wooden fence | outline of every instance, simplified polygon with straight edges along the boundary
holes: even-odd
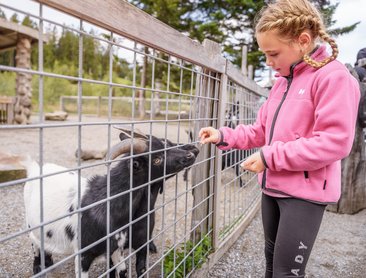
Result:
[[[0,96],[0,124],[12,124],[14,120],[14,109],[15,99],[14,97]]]
[[[84,23],[103,28],[110,37],[117,35],[149,48],[154,53],[148,55],[135,47],[128,49],[136,55],[144,55],[153,60],[153,64],[161,59],[155,52],[161,52],[168,56],[167,68],[177,66],[179,71],[188,71],[191,75],[187,92],[182,89],[183,83],[178,91],[174,91],[169,88],[169,74],[166,83],[166,89],[147,85],[137,86],[135,80],[132,86],[113,83],[111,73],[109,82],[82,78],[82,46],[79,50],[79,76],[66,76],[43,71],[42,62],[38,71],[24,70],[1,66],[1,70],[24,71],[40,77],[40,98],[42,98],[43,78],[63,78],[78,84],[78,95],[70,98],[77,98],[79,108],[82,104],[82,82],[109,87],[108,106],[110,110],[112,99],[111,87],[122,87],[130,89],[134,93],[138,91],[150,91],[152,95],[160,93],[173,96],[179,100],[178,118],[174,122],[167,119],[157,121],[151,117],[140,124],[148,124],[151,131],[153,124],[165,124],[165,136],[167,140],[167,130],[172,131],[170,124],[174,123],[178,128],[175,136],[180,139],[180,126],[187,127],[192,143],[198,145],[198,131],[205,126],[219,127],[230,124],[227,116],[230,112],[237,111],[237,123],[250,123],[254,121],[256,114],[263,99],[267,97],[267,92],[244,74],[222,55],[220,45],[206,39],[202,44],[191,39],[128,3],[120,0],[38,0],[42,7],[52,8],[62,12],[80,21],[80,27],[76,30],[80,35],[80,47],[85,32],[83,28]],[[173,272],[159,274],[165,277],[175,277],[175,272],[188,260],[192,259],[192,254],[202,246],[206,238],[210,238],[208,259],[201,269],[199,263],[193,263],[193,269],[183,269],[184,276],[192,276],[203,277],[214,263],[227,251],[249,224],[259,208],[260,189],[256,182],[256,175],[245,172],[233,174],[233,167],[222,168],[223,157],[234,157],[235,165],[241,164],[238,157],[244,158],[254,151],[233,152],[224,154],[212,145],[201,146],[195,165],[191,170],[192,176],[190,187],[186,189],[185,194],[192,193],[192,204],[188,207],[188,196],[185,202],[186,207],[184,217],[178,217],[176,211],[174,215],[174,247],[168,247],[163,244],[164,254],[146,270],[150,277],[155,277],[150,270],[159,263],[164,264],[165,258],[172,252],[177,255],[179,246],[188,241],[194,242],[193,251],[186,252],[182,263],[174,257]],[[188,235],[178,238],[178,222],[183,218],[191,220]],[[136,126],[141,123],[135,120],[135,107],[131,105],[131,118],[121,123]],[[181,103],[188,103],[190,108],[188,120],[181,117]],[[83,115],[79,115],[79,119],[74,124],[78,126],[79,134],[78,142],[81,142],[81,128],[90,127],[81,121]],[[121,47],[118,42],[104,38],[97,38],[112,47]],[[40,129],[41,137],[43,129],[47,129],[47,123],[41,122],[41,126],[33,126]],[[93,124],[98,125],[104,124],[110,128],[110,116],[105,123],[98,122]],[[176,192],[174,202],[178,204],[178,198],[185,195]],[[103,96],[92,97],[101,103]],[[55,124],[50,126],[57,129],[65,126]],[[172,100],[167,97],[162,100],[167,103]],[[61,111],[64,107],[64,97],[61,101]],[[42,12],[38,17],[43,24]],[[163,216],[162,222],[169,217]],[[38,40],[42,43],[42,34]],[[131,103],[135,103],[133,95]],[[42,153],[40,157],[48,157]],[[96,114],[101,114],[99,108]],[[136,58],[132,64],[136,65]],[[201,255],[207,256],[207,252]]]
[[[134,99],[131,97],[114,97],[92,96],[82,96],[81,98],[82,102],[91,101],[92,103],[91,105],[95,115],[99,117],[102,115],[102,110],[108,110],[108,102],[111,101],[112,108],[114,103],[122,102],[129,103],[135,102],[134,106],[140,100]],[[77,96],[60,96],[60,111],[71,112],[76,112],[77,108],[77,102],[80,98]],[[176,106],[183,104],[190,105],[190,101],[188,100],[169,99],[168,102],[164,99],[155,99],[145,98],[146,105],[150,107],[155,105],[156,107],[156,102],[163,104],[167,102],[170,104],[176,104]],[[188,115],[188,111],[183,110],[179,111],[173,110],[166,110],[162,109],[159,113],[163,115],[173,115],[182,117],[182,118]],[[67,103],[71,104],[75,109],[67,108]],[[119,111],[118,115],[123,115],[123,111]],[[152,110],[146,110],[147,113],[150,114]],[[83,105],[84,107],[87,105]]]

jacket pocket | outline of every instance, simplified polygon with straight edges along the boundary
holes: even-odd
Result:
[[[309,181],[309,172],[308,171],[304,171],[304,177],[307,182]]]
[[[323,190],[325,190],[326,189],[327,181],[326,177],[327,179],[327,169],[325,166],[324,171],[324,175]]]

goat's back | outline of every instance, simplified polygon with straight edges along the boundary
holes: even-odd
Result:
[[[67,172],[43,178],[42,186],[43,196],[42,200],[43,210],[43,222],[47,222],[67,214],[74,210],[77,206],[78,193],[78,175],[73,172]],[[66,231],[76,231],[77,221],[77,213],[71,216],[67,216],[57,221],[44,226],[45,249],[51,253],[56,253],[67,254],[73,251],[72,241],[74,241]],[[27,227],[31,228],[40,225],[41,221],[40,216],[41,201],[40,194],[41,183],[39,179],[35,179],[27,182],[24,187],[24,197],[26,220]],[[42,170],[44,175],[67,170],[67,168],[54,164],[44,164]],[[37,177],[40,173],[40,167],[35,161],[27,167],[28,178]],[[30,237],[34,243],[40,246],[40,229],[31,230]],[[86,179],[81,177],[81,197],[86,188]]]

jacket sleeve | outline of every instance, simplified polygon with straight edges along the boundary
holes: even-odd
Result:
[[[239,125],[234,129],[227,127],[221,127],[219,130],[221,134],[221,138],[220,142],[216,145],[219,149],[223,150],[227,150],[232,148],[241,149],[249,149],[263,146],[265,143],[265,132],[266,112],[267,100],[259,109],[255,123],[251,125]]]
[[[349,154],[353,144],[358,105],[360,96],[359,87],[356,80],[345,70],[336,70],[317,80],[313,85],[314,95],[314,122],[312,136],[308,138],[302,137],[294,141],[285,142],[275,141],[269,146],[264,146],[261,150],[267,166],[270,170],[277,171],[285,170],[292,171],[317,170],[345,157]]]

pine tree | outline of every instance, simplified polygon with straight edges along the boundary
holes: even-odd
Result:
[[[0,8],[0,18],[2,18],[6,19],[6,16],[3,10]]]
[[[147,0],[129,0],[133,4],[176,29],[187,34],[192,38],[201,42],[206,38],[215,41],[222,45],[227,58],[237,65],[241,65],[241,50],[244,45],[248,45],[248,64],[252,64],[255,69],[263,68],[265,60],[263,54],[258,50],[258,46],[254,36],[254,25],[255,17],[268,1],[261,0],[257,1],[251,0],[212,0],[182,1],[178,4],[176,0],[161,0],[157,1]],[[330,0],[312,0],[322,13],[328,32],[333,36],[343,35],[353,31],[358,26],[359,22],[340,28],[332,28],[335,24],[334,15],[339,3],[332,4]],[[176,12],[168,13],[162,13],[163,7],[175,7]]]

